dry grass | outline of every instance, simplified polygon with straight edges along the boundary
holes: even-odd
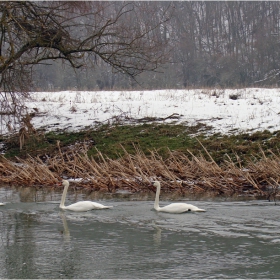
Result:
[[[1,156],[0,161],[0,183],[5,184],[36,186],[53,186],[63,177],[84,179],[76,186],[96,190],[114,192],[118,189],[127,189],[134,192],[150,191],[151,181],[156,179],[161,181],[164,192],[177,192],[181,195],[190,194],[201,194],[210,193],[214,195],[233,195],[238,194],[260,196],[266,196],[270,199],[274,199],[277,194],[280,180],[280,156],[272,153],[268,158],[263,152],[260,159],[247,163],[245,168],[239,163],[234,163],[230,158],[219,165],[213,160],[206,150],[207,158],[201,155],[196,157],[190,151],[188,155],[182,153],[169,151],[169,156],[165,160],[155,151],[151,151],[148,156],[135,146],[136,153],[132,155],[125,151],[125,155],[116,160],[105,157],[99,151],[97,160],[88,157],[86,147],[78,151],[68,151],[62,152],[58,143],[58,151],[57,156],[49,158],[43,162],[40,158],[17,159],[16,163]]]

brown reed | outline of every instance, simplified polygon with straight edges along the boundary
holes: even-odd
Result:
[[[36,186],[53,186],[63,178],[80,178],[84,179],[76,186],[96,190],[114,192],[119,189],[127,189],[133,192],[144,192],[150,190],[152,180],[161,180],[163,191],[168,192],[179,191],[181,195],[211,193],[215,195],[224,195],[228,196],[238,194],[258,196],[266,196],[272,200],[277,196],[280,179],[280,156],[271,152],[268,157],[260,148],[260,158],[246,163],[246,167],[239,162],[234,163],[230,157],[219,166],[203,146],[208,159],[202,155],[196,156],[189,151],[189,154],[184,154],[177,151],[168,151],[168,159],[163,159],[156,150],[151,150],[149,155],[145,155],[139,148],[135,146],[135,154],[130,154],[123,148],[125,155],[115,160],[111,159],[99,152],[96,159],[88,157],[86,147],[78,151],[61,151],[58,143],[58,152],[56,156],[51,157],[44,161],[38,157],[23,159],[17,158],[17,162],[8,160],[3,155],[0,159],[0,183],[5,184]]]

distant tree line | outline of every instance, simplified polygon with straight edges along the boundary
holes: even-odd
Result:
[[[155,2],[101,1],[0,1],[0,123],[9,121],[17,115],[19,120],[25,113],[25,101],[30,95],[30,90],[77,88],[93,88],[97,85],[101,88],[112,88],[119,77],[127,76],[129,83],[135,82],[135,77],[146,71],[153,72],[161,65],[169,60],[169,47],[160,30],[171,17],[173,11],[170,7],[170,3],[159,6]]]
[[[57,61],[53,64],[48,66],[37,65],[34,74],[35,81],[34,88],[40,90],[74,89],[87,90],[135,89],[142,88],[152,89],[165,88],[210,87],[278,86],[280,78],[280,3],[275,1],[192,1],[159,2],[139,2],[142,9],[153,10],[153,19],[158,21],[158,18],[167,7],[171,7],[169,20],[161,23],[160,27],[157,31],[161,44],[165,44],[168,57],[164,64],[157,68],[157,71],[140,73],[135,82],[133,78],[116,71],[107,63],[99,59],[93,67],[89,65],[75,70],[67,65]],[[129,24],[133,22],[124,16],[121,20]],[[145,13],[140,16],[145,19]]]

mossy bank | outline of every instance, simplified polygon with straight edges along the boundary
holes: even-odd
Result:
[[[115,192],[120,189],[124,189],[134,192],[150,191],[151,180],[160,180],[163,184],[163,192],[175,192],[181,195],[198,195],[209,193],[218,196],[246,195],[274,199],[278,196],[280,177],[280,156],[279,151],[280,141],[280,131],[273,132],[265,131],[232,135],[209,134],[209,129],[201,124],[191,127],[182,125],[149,123],[136,125],[101,125],[95,128],[77,132],[50,132],[42,134],[37,133],[26,138],[20,150],[18,135],[1,139],[5,153],[0,162],[1,183],[7,184],[43,186],[47,185],[52,186],[62,178],[83,178],[76,184],[83,188],[100,191]]]
[[[105,156],[112,159],[116,159],[124,155],[125,151],[132,154],[135,154],[135,148],[140,149],[144,154],[148,155],[150,151],[155,150],[164,158],[168,155],[168,151],[176,151],[188,154],[190,152],[194,155],[210,155],[216,163],[220,164],[229,157],[234,161],[246,163],[246,161],[257,160],[261,157],[263,152],[268,155],[272,153],[278,153],[280,146],[280,131],[271,132],[266,130],[252,133],[244,133],[228,135],[216,134],[209,134],[208,128],[202,124],[198,124],[195,126],[190,126],[171,124],[154,124],[128,125],[100,125],[95,128],[76,132],[62,132],[64,131],[50,132],[29,136],[20,150],[19,139],[18,134],[11,137],[1,137],[0,142],[2,145],[2,153],[4,153],[6,158],[12,159],[16,157],[24,158],[28,155],[33,156],[51,156],[58,152],[58,142],[61,149],[74,149],[81,145],[87,145],[88,149],[88,155],[95,157],[100,152]]]

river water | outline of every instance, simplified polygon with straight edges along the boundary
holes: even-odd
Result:
[[[0,278],[95,278],[127,279],[140,278],[275,278],[280,278],[280,231],[279,206],[264,200],[230,201],[221,200],[187,201],[208,211],[203,213],[170,214],[154,212],[152,197],[137,197],[132,195],[99,197],[101,203],[115,206],[111,209],[99,210],[79,213],[59,210],[60,193],[37,191],[27,188],[18,189],[0,188],[0,201],[8,203],[4,206],[0,206]],[[77,200],[98,198],[83,194],[68,193],[66,205]],[[171,201],[164,200],[160,204],[165,205]]]

